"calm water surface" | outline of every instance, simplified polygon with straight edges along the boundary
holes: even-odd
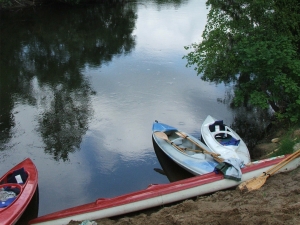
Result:
[[[233,113],[227,106],[218,100],[224,98],[226,88],[222,85],[217,86],[201,81],[193,69],[185,67],[186,61],[182,58],[186,53],[184,46],[201,40],[201,35],[205,25],[207,11],[204,0],[184,0],[170,1],[139,0],[122,5],[105,5],[76,8],[51,8],[22,11],[1,15],[0,71],[0,175],[13,166],[29,156],[38,167],[40,199],[39,215],[94,201],[98,198],[111,197],[146,188],[150,184],[171,182],[154,168],[162,168],[154,151],[151,138],[152,123],[156,120],[163,122],[195,135],[199,135],[201,124],[208,114],[222,119],[228,124],[232,123]]]

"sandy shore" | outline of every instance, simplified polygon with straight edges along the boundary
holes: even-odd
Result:
[[[247,193],[242,193],[237,189],[226,190],[217,192],[207,196],[201,196],[196,199],[191,199],[169,206],[152,209],[113,219],[104,219],[96,220],[97,224],[106,225],[127,225],[131,224],[144,225],[156,225],[179,224],[183,225],[200,224],[243,224],[247,225],[254,224],[279,224],[290,225],[300,224],[300,167],[290,172],[277,174],[269,178],[266,182],[260,189]],[[80,224],[80,222],[73,221],[68,224]]]

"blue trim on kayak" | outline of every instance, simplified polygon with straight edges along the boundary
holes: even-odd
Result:
[[[176,131],[179,130],[171,126],[161,123],[160,123],[156,121],[156,122],[153,123],[152,130],[154,132],[161,132],[172,131]]]

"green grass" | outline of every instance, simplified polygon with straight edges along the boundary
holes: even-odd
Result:
[[[279,148],[277,151],[272,154],[272,156],[278,156],[293,153],[295,150],[292,148],[296,145],[294,144],[300,143],[300,137],[293,137],[293,135],[292,135],[296,129],[300,129],[298,127],[294,127],[294,128],[289,129],[286,134],[282,137],[281,138]]]

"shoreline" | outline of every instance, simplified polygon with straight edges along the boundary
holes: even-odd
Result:
[[[241,193],[237,187],[225,190],[218,191],[213,193],[162,206],[139,211],[110,218],[104,218],[91,221],[70,221],[68,225],[75,225],[91,222],[103,225],[125,225],[129,224],[144,225],[151,225],[156,223],[160,225],[175,224],[185,225],[198,224],[236,224],[240,225],[265,224],[296,224],[296,221],[300,221],[300,215],[299,211],[300,205],[300,166],[294,170],[289,172],[280,173],[268,178],[264,185],[257,190],[246,193]],[[276,130],[267,135],[255,148],[261,150],[268,155],[278,148],[280,141],[286,137],[286,133],[281,130]],[[290,137],[300,139],[300,129],[295,129]],[[259,157],[264,160],[266,154]]]
[[[96,224],[107,225],[126,225],[130,224],[141,225],[148,225],[157,224],[161,225],[174,224],[186,225],[197,224],[227,224],[241,225],[262,224],[280,224],[285,225],[290,224],[292,225],[297,224],[296,221],[300,221],[300,215],[299,211],[300,205],[300,189],[299,185],[300,179],[300,166],[292,171],[277,174],[269,178],[266,182],[260,189],[246,193],[242,193],[235,188],[219,191],[214,193],[166,205],[119,216],[112,218],[106,218],[93,220]],[[70,221],[67,225],[80,225],[82,221]],[[91,221],[83,221],[86,222],[93,222]]]

